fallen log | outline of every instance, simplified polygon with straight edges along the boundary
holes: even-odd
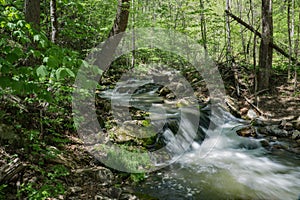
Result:
[[[21,172],[25,169],[26,165],[23,164],[19,159],[18,157],[11,162],[10,163],[6,163],[2,166],[0,168],[0,183],[4,183],[2,184],[8,183],[13,179],[18,177],[20,173]]]

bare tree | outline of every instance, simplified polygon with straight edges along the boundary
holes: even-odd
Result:
[[[113,26],[110,31],[108,37],[113,37],[115,36],[114,40],[109,40],[104,43],[102,47],[102,50],[100,51],[95,52],[93,56],[95,59],[94,65],[96,65],[101,66],[104,71],[103,73],[104,73],[109,69],[111,61],[113,60],[114,54],[122,38],[123,34],[122,34],[126,29],[128,24],[129,14],[130,4],[130,0],[118,0],[118,6],[116,15]],[[104,77],[102,75],[99,81],[100,82],[101,82],[101,78]]]

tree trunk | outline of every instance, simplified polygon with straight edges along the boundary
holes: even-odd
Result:
[[[32,23],[34,28],[39,29],[40,23],[40,0],[25,0],[25,21],[28,23]]]
[[[258,83],[258,89],[261,90],[268,89],[270,85],[269,82],[271,74],[272,66],[273,49],[270,44],[273,43],[273,29],[272,8],[272,0],[262,0],[262,35],[259,54],[259,62]]]
[[[58,31],[58,25],[56,11],[56,0],[50,0],[50,10],[51,26],[52,29],[51,34],[51,40],[54,44],[56,42]]]
[[[230,20],[228,15],[226,15],[226,28],[227,44],[227,51],[226,56],[227,54],[227,61],[228,67],[231,67],[232,63],[231,48],[231,35],[230,24]],[[229,11],[230,11],[230,0],[226,0],[226,10]]]
[[[116,35],[120,33],[125,31],[127,27],[128,23],[129,14],[130,4],[130,0],[118,0],[118,5],[117,12],[113,27],[112,28],[110,32],[108,37],[111,37]]]
[[[297,87],[298,83],[297,78],[297,69],[299,61],[298,58],[299,54],[299,50],[300,36],[300,9],[297,11],[299,11],[298,16],[298,22],[299,20],[297,27],[297,36],[295,42],[295,46],[294,50],[295,54],[294,52],[296,59],[296,64],[294,70],[294,80],[295,78],[294,85],[294,93],[298,92],[297,91]]]
[[[247,55],[246,46],[245,39],[243,31],[243,27],[240,23],[240,33],[243,50],[243,53],[245,61],[247,62]],[[237,0],[237,5],[240,19],[241,17],[242,19],[243,6],[243,2],[239,0]]]
[[[206,52],[207,50],[207,36],[206,25],[206,21],[205,17],[204,10],[205,9],[203,0],[200,0],[200,7],[201,11],[200,18],[200,24],[201,30],[202,42],[204,43],[202,43],[205,50]]]
[[[113,37],[115,38],[112,40],[107,40],[103,45],[101,51],[94,52],[94,54],[90,56],[95,59],[94,65],[101,66],[99,67],[103,70],[103,74],[109,69],[110,65],[114,58],[114,54],[122,38],[123,34],[122,34],[126,29],[128,24],[129,14],[130,4],[130,0],[119,0],[118,3],[117,13],[115,19],[114,24],[108,36],[108,38]],[[99,81],[101,83],[102,76]]]
[[[292,4],[291,0],[288,0],[287,18],[288,30],[288,35],[289,51],[289,56],[290,54],[289,58],[288,71],[288,75],[287,80],[290,81],[291,77],[291,67],[292,63],[291,61],[293,45],[293,40],[292,42],[294,35],[294,25],[291,18],[291,2]]]

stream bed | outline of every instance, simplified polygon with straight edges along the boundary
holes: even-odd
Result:
[[[252,199],[293,200],[300,198],[300,155],[283,150],[274,151],[270,151],[261,146],[261,139],[239,137],[235,132],[245,125],[245,121],[234,117],[224,109],[218,108],[216,112],[208,116],[210,123],[214,124],[214,128],[209,128],[203,125],[207,125],[207,121],[200,119],[199,128],[205,133],[205,137],[201,136],[201,140],[192,142],[189,149],[176,158],[176,161],[164,168],[150,173],[145,181],[140,183],[134,187],[135,194],[142,199],[178,200],[221,199]],[[115,105],[124,105],[134,107],[141,110],[152,112],[152,116],[158,116],[156,123],[161,121],[159,116],[163,115],[163,124],[177,117],[177,122],[184,122],[182,113],[166,106],[161,96],[160,98],[156,92],[159,88],[155,84],[151,90],[151,84],[150,90],[146,90],[142,92],[121,92],[121,87],[102,93],[103,98],[111,99]],[[163,139],[168,143],[172,143],[173,139],[176,134],[171,131],[168,126],[164,126],[161,130]],[[189,123],[184,125],[183,138],[189,138]],[[171,146],[171,149],[181,149],[175,145],[182,145],[178,142],[173,144],[166,144]],[[137,87],[135,81],[130,82],[135,91]],[[153,109],[153,103],[159,109]],[[132,87],[125,83],[127,89]],[[146,84],[145,82],[137,85]]]

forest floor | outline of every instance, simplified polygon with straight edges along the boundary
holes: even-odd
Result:
[[[287,120],[287,121],[296,120],[300,117],[300,82],[299,77],[296,85],[294,80],[287,82],[287,77],[286,72],[282,71],[275,74],[275,73],[270,81],[271,89],[256,92],[257,95],[255,97],[254,86],[254,75],[250,70],[246,70],[240,66],[238,74],[239,95],[237,95],[237,88],[232,80],[234,80],[234,75],[227,76],[222,73],[227,90],[227,94],[233,98],[236,104],[236,108],[240,115],[246,117],[247,113],[250,109],[254,110],[258,118],[260,116],[267,120],[272,120],[276,121]],[[243,78],[247,76],[247,80]]]

